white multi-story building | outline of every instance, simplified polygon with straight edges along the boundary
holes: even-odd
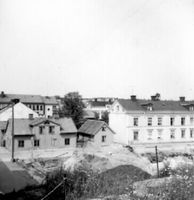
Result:
[[[165,144],[181,144],[194,145],[194,101],[185,101],[185,97],[180,97],[179,101],[164,100],[160,100],[157,96],[152,96],[150,100],[144,100],[136,99],[136,95],[132,95],[130,99],[118,99],[113,103],[111,111],[109,115],[109,125],[116,133],[115,137],[115,141],[121,143],[128,145],[142,145]]]
[[[21,94],[7,94],[3,92],[1,92],[0,95],[0,110],[5,108],[6,107],[11,104],[11,100],[14,99],[19,99],[20,102],[24,104],[28,107],[34,111],[39,115],[43,117],[52,117],[57,115],[58,114],[57,111],[59,107],[59,104],[56,98],[57,97],[51,96],[31,95]]]

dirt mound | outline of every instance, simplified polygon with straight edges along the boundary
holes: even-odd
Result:
[[[90,154],[86,154],[82,152],[75,152],[72,157],[68,158],[63,164],[63,168],[66,170],[73,171],[76,169],[86,169],[91,170],[91,169],[96,172],[101,172],[112,167],[110,162],[108,158],[102,157],[96,156],[98,155]]]

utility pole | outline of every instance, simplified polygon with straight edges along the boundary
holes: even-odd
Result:
[[[159,179],[159,170],[158,159],[158,155],[157,146],[155,146],[156,157],[157,171],[157,175]]]
[[[14,162],[15,162],[14,155],[14,105],[19,102],[19,99],[13,99],[11,100],[12,108],[12,148],[11,161]]]

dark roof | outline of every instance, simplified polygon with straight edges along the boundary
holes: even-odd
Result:
[[[14,119],[14,135],[18,136],[19,135],[33,135],[32,132],[32,130],[29,125],[31,121],[32,120],[26,119]],[[10,133],[11,135],[12,127],[12,119],[9,119],[8,123],[8,127],[6,133]]]
[[[110,128],[104,121],[94,120],[88,120],[79,128],[78,132],[83,133],[90,135],[94,135],[104,126],[108,127],[113,133],[114,133]]]
[[[112,105],[112,102],[102,101],[90,101],[89,104],[93,107],[105,107],[107,105]]]
[[[55,122],[59,123],[60,124],[62,129],[61,130],[61,134],[66,133],[77,133],[77,129],[72,119],[73,118],[63,117],[65,118],[60,118],[55,120]]]
[[[154,100],[148,100],[138,99],[134,101],[129,99],[119,99],[117,100],[126,111],[143,111],[147,110],[146,105],[152,105],[153,110],[160,111],[188,111],[188,106],[192,106],[193,103],[194,105],[194,101],[185,101],[183,102],[171,100],[158,100],[152,101]]]
[[[66,133],[76,133],[77,131],[77,130],[73,121],[71,118],[68,118],[64,117],[66,118],[54,119],[41,118],[33,119],[14,119],[14,135],[33,135],[32,130],[34,125],[35,126],[45,122],[46,121],[48,121],[55,124],[60,126],[61,128],[60,132],[61,134]],[[12,119],[9,119],[8,124],[7,132],[11,133],[12,129]]]
[[[5,95],[0,95],[0,103],[10,103],[11,101],[11,99],[18,99],[21,101],[19,102],[26,103],[37,103],[42,104],[40,103],[45,104],[58,104],[56,98],[52,96],[53,97],[44,97],[40,95],[33,95],[17,94],[3,94]]]
[[[88,118],[93,119],[91,118],[95,119],[95,112],[94,112],[90,110],[84,109],[83,112],[83,118],[86,119],[90,119]]]

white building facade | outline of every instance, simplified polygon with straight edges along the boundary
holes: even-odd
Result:
[[[189,143],[194,144],[194,102],[180,100],[182,101],[170,101],[150,100],[138,100],[134,97],[136,99],[124,100],[119,99],[114,102],[109,117],[109,122],[110,126],[116,133],[115,137],[115,141],[121,143],[128,145],[149,144],[162,144]]]

